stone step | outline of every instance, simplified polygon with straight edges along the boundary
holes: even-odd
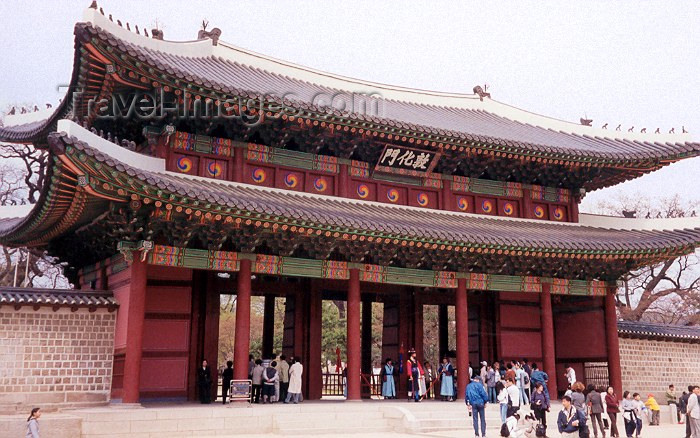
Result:
[[[382,427],[377,426],[375,427],[356,427],[340,430],[336,427],[331,426],[323,428],[307,428],[285,429],[284,431],[276,432],[282,435],[297,435],[301,436],[329,434],[345,435],[362,434],[372,434],[369,436],[377,436],[382,433],[393,432],[393,427],[387,425]]]
[[[307,428],[311,429],[322,428],[332,428],[336,430],[351,430],[358,427],[365,428],[381,428],[389,425],[386,419],[382,418],[368,419],[363,418],[360,420],[356,418],[337,419],[333,420],[327,419],[317,415],[315,418],[310,418],[298,420],[292,420],[274,421],[273,431],[283,433],[290,429],[300,429]]]

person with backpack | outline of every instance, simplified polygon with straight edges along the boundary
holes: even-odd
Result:
[[[520,394],[520,403],[524,405],[529,404],[529,398],[527,393],[525,389],[530,383],[530,379],[529,375],[525,372],[520,364],[516,363],[515,366],[515,374],[517,386],[519,390]]]
[[[486,433],[485,406],[489,399],[483,387],[480,376],[475,376],[467,386],[465,393],[465,402],[472,413],[473,417],[473,425],[475,433],[475,437],[479,437],[484,438]]]
[[[550,405],[548,400],[544,393],[544,387],[541,383],[537,383],[531,399],[531,407],[536,418],[544,427],[546,430],[547,422],[546,417],[546,413],[549,409]]]
[[[587,428],[586,423],[586,418],[585,413],[578,409],[572,404],[571,397],[565,395],[562,399],[563,408],[559,413],[557,421],[558,430],[563,438],[584,438],[581,434],[581,429]]]
[[[274,361],[270,363],[265,363],[264,371],[262,375],[263,380],[262,395],[262,404],[272,403],[275,395],[275,385],[279,380],[279,374],[276,368],[278,362]]]
[[[548,405],[550,402],[550,396],[549,391],[547,386],[548,378],[548,374],[542,370],[539,369],[537,363],[533,362],[532,367],[532,372],[530,376],[530,380],[531,386],[538,383],[542,384],[543,388],[543,392],[545,395]]]

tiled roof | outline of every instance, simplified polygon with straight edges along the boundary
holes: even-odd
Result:
[[[520,219],[511,219],[395,205],[294,192],[279,189],[263,188],[235,182],[222,182],[196,177],[187,177],[176,173],[141,169],[124,163],[76,138],[63,133],[53,133],[49,139],[50,143],[61,142],[70,145],[112,168],[167,192],[224,207],[297,220],[307,223],[362,231],[379,232],[406,239],[434,239],[456,245],[483,245],[521,249],[525,251],[560,250],[576,252],[591,251],[625,252],[673,248],[686,251],[700,242],[700,228],[672,230],[620,230],[566,223]],[[135,153],[121,148],[120,153],[139,156]],[[85,130],[85,136],[93,136]]]
[[[685,142],[679,135],[677,143],[660,141],[651,134],[643,141],[626,139],[621,133],[611,131],[603,136],[591,129],[590,134],[580,134],[580,126],[570,127],[575,133],[513,120],[486,110],[461,108],[456,106],[428,104],[376,97],[383,114],[376,116],[353,113],[343,114],[351,119],[373,122],[399,128],[504,146],[513,149],[620,160],[631,159],[641,160],[656,159],[682,154],[700,155],[700,143]],[[313,104],[318,95],[334,96],[343,92],[347,95],[353,91],[332,88],[292,76],[276,73],[260,67],[236,62],[234,49],[230,59],[207,54],[199,55],[190,51],[178,54],[152,48],[126,41],[103,29],[87,23],[79,23],[76,28],[81,28],[122,52],[186,82],[216,89],[229,94],[248,96],[258,95],[288,96],[293,107],[326,113],[342,114],[326,107],[321,109]]]
[[[22,306],[27,305],[40,305],[64,307],[101,307],[116,308],[118,304],[111,291],[93,291],[85,292],[76,290],[58,289],[22,288],[4,287],[0,287],[0,305]]]
[[[641,322],[633,321],[618,321],[618,331],[621,335],[662,338],[672,338],[694,340],[700,340],[700,327],[696,326],[683,326]]]

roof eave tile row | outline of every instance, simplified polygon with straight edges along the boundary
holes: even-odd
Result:
[[[82,307],[97,308],[106,308],[113,309],[119,306],[111,291],[93,291],[87,292],[65,289],[20,288],[16,287],[2,287],[0,290],[0,306],[7,305],[18,307],[25,306],[49,306],[57,308],[67,307],[70,308]]]

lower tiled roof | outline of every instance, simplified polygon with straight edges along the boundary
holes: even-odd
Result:
[[[77,290],[61,289],[24,288],[8,287],[0,287],[0,305],[22,306],[29,305],[40,305],[58,307],[98,307],[117,308],[118,304],[111,291],[89,291],[85,292]]]
[[[676,338],[679,339],[700,340],[700,327],[696,326],[684,326],[642,322],[634,321],[618,321],[618,334],[634,337]]]

